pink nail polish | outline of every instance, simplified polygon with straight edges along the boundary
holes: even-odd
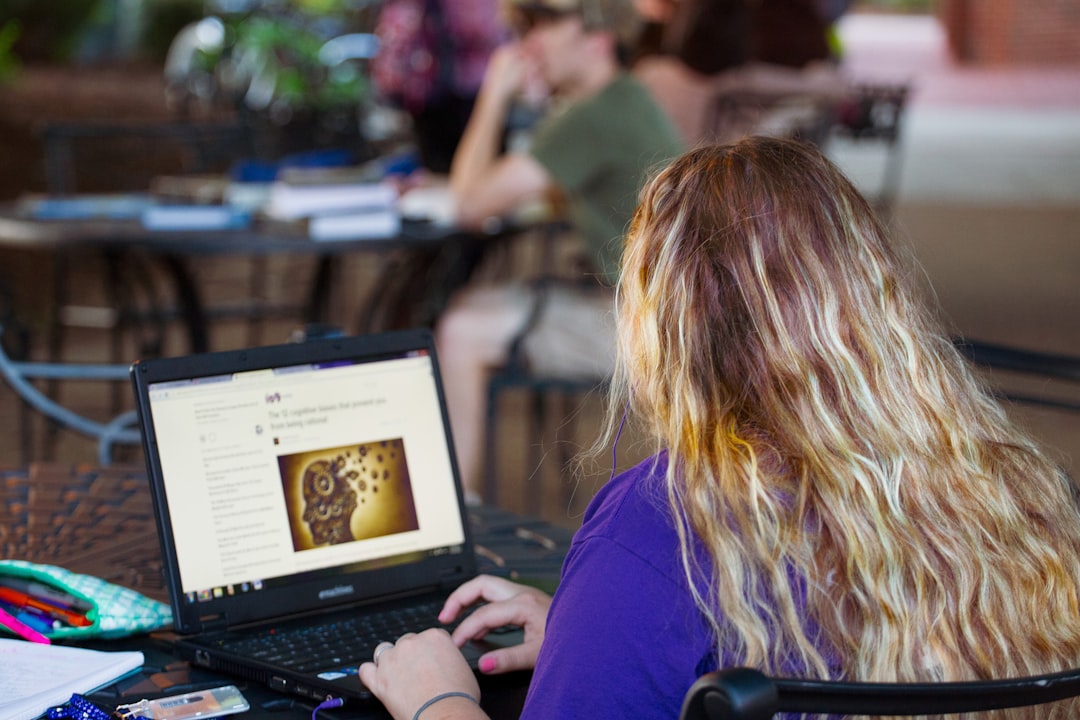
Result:
[[[485,673],[491,673],[495,668],[496,665],[495,660],[489,657],[485,657],[480,660],[479,665],[480,670]]]

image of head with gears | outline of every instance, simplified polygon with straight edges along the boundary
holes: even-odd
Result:
[[[301,551],[415,530],[419,528],[402,438],[395,438],[279,456],[278,461],[295,551]]]

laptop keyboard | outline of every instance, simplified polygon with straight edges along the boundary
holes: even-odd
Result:
[[[434,600],[428,603],[391,608],[381,612],[361,611],[333,620],[324,619],[313,625],[291,625],[267,629],[254,634],[222,639],[220,647],[224,650],[282,666],[299,673],[308,673],[357,665],[372,658],[375,647],[382,641],[392,641],[407,632],[418,632],[433,627],[447,627],[438,622],[437,616],[443,605],[442,600]]]

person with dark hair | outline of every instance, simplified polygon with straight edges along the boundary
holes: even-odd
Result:
[[[702,75],[712,75],[741,66],[751,59],[752,13],[756,0],[637,0],[639,6],[651,6],[654,20],[650,25],[654,36],[651,47],[642,48],[642,54],[657,53],[675,57],[689,69]]]
[[[638,5],[647,7],[652,19],[649,25],[651,37],[645,37],[641,55],[659,53],[675,57],[696,73],[709,76],[752,62],[798,68],[829,59],[828,29],[847,9],[847,0],[637,0]]]
[[[689,146],[710,142],[729,142],[748,134],[789,135],[820,142],[827,136],[835,104],[847,95],[847,83],[836,66],[824,16],[817,5],[823,0],[635,0],[661,26],[653,32],[652,47],[643,48],[633,70],[673,120]]]
[[[703,146],[679,158],[647,184],[625,243],[617,302],[618,359],[605,446],[630,415],[656,442],[654,456],[609,482],[595,497],[573,542],[553,601],[537,590],[486,576],[468,582],[449,597],[440,619],[453,622],[465,607],[486,600],[450,634],[437,629],[384,644],[359,670],[361,679],[397,718],[480,718],[478,685],[457,647],[507,622],[525,626],[525,643],[481,656],[482,673],[535,668],[523,718],[677,717],[682,697],[697,677],[718,667],[749,666],[779,676],[886,682],[964,681],[1058,672],[1080,664],[1080,511],[1076,486],[1062,469],[1009,419],[909,284],[912,273],[866,200],[816,148],[789,140],[751,136],[729,146]],[[1078,700],[986,714],[1011,718],[1077,717]]]
[[[758,62],[794,68],[803,68],[813,63],[829,60],[831,55],[828,39],[829,24],[819,7],[819,0],[756,0],[753,5],[750,51],[751,57]]]

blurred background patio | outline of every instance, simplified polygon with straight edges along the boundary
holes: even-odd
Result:
[[[1080,3],[1076,0],[948,0],[857,3],[838,23],[845,73],[853,80],[908,84],[911,89],[894,155],[900,179],[891,220],[897,239],[909,246],[920,267],[912,271],[955,333],[968,338],[1080,356],[1080,162]],[[32,38],[33,24],[23,23],[19,40],[0,10],[0,202],[47,189],[41,129],[49,122],[100,119],[165,122],[176,117],[178,108],[169,104],[163,54],[174,31],[203,11],[202,2],[101,1],[63,48],[35,49],[26,60],[11,51]],[[610,456],[596,457],[579,480],[548,464],[538,469],[529,458],[532,443],[548,456],[577,451],[593,440],[603,411],[597,396],[574,403],[577,430],[526,438],[524,398],[510,397],[506,408],[499,468],[501,499],[508,509],[535,514],[567,527],[577,526],[586,501],[610,473]],[[39,327],[52,276],[40,253],[0,248],[0,270],[31,328]],[[1080,450],[1080,414],[1016,404],[1012,411],[1075,472]],[[299,133],[308,140],[323,133],[326,143],[354,141],[355,124],[318,124],[334,113],[313,119],[300,110],[266,112],[266,142],[287,144]],[[869,193],[879,190],[888,149],[834,136],[826,150]],[[248,260],[227,258],[198,267],[209,300],[231,296],[248,283]],[[0,466],[21,463],[18,401],[6,385],[0,385]],[[268,258],[264,270],[267,295],[289,301],[303,292],[297,258]],[[99,329],[71,329],[66,361],[103,362],[108,359],[108,335]],[[349,288],[360,288],[373,270],[368,257],[348,257],[342,270],[351,281],[334,299],[344,325],[355,298]],[[112,400],[106,388],[64,387],[63,402],[95,415]],[[60,433],[51,452],[63,462],[93,462],[94,444],[69,433]],[[219,322],[212,328],[213,348],[237,347],[252,341],[247,322],[237,319]],[[990,380],[1000,388],[1068,393],[1068,389],[998,373]],[[262,322],[255,342],[286,340],[296,321]],[[326,3],[324,7],[340,6],[357,29],[370,22],[371,3]],[[621,441],[617,458],[622,466],[649,453],[632,434]],[[96,291],[100,269],[88,263],[70,280],[88,295]],[[98,179],[91,176],[80,190],[94,191],[108,182],[107,172],[125,172],[124,164],[103,162]],[[33,4],[50,8],[95,6],[83,1]],[[229,108],[194,109],[210,117],[228,116]],[[544,490],[536,500],[522,489],[538,482]],[[43,353],[39,338],[32,347],[34,357]],[[364,92],[352,77],[353,92]]]

